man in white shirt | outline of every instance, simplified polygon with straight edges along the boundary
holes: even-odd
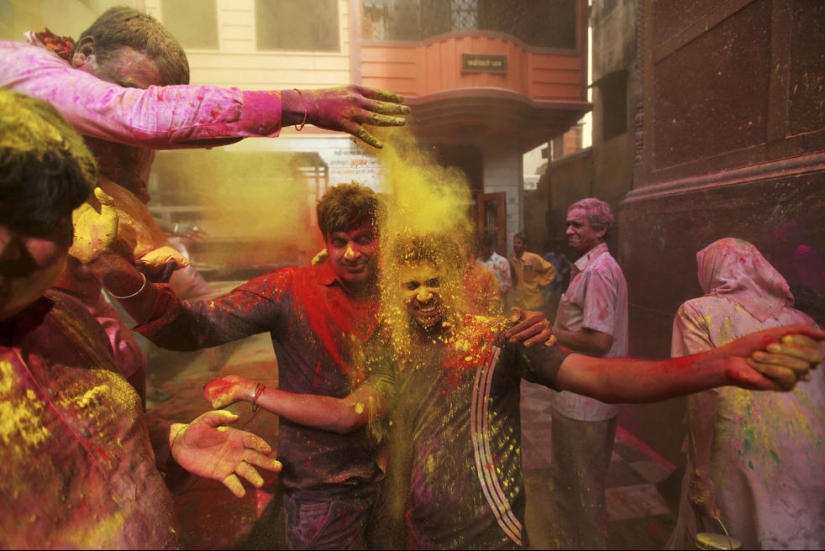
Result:
[[[609,252],[605,241],[614,224],[614,218],[608,203],[595,198],[586,198],[570,206],[567,213],[567,236],[570,249],[581,255],[572,267],[569,287],[561,297],[553,332],[560,344],[576,352],[596,357],[628,356],[628,301],[627,286],[621,268]],[[558,495],[562,526],[566,527],[569,549],[607,549],[607,521],[604,484],[611,457],[617,423],[618,406],[570,392],[564,391],[552,395],[552,447],[553,483]]]

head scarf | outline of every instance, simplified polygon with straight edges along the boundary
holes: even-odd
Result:
[[[772,265],[766,260],[755,246],[741,239],[725,238],[713,243],[697,253],[698,272],[699,282],[705,294],[723,297],[739,305],[762,323],[785,306],[793,306],[793,296],[786,281]]]

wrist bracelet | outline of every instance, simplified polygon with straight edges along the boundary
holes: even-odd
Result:
[[[293,89],[299,94],[299,96],[301,99],[304,110],[303,122],[299,125],[301,126],[295,125],[296,131],[300,131],[304,128],[307,118],[307,106],[301,91],[296,88]]]
[[[252,394],[252,398],[251,402],[252,406],[252,411],[254,412],[258,410],[257,400],[263,392],[266,387],[263,383],[258,383]]]
[[[143,281],[141,287],[134,293],[129,295],[123,296],[119,296],[115,295],[109,291],[110,296],[116,299],[127,299],[135,297],[141,293],[146,287],[147,283],[147,279],[144,273],[140,271],[141,277],[142,275]]]

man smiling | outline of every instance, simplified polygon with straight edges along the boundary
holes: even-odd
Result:
[[[514,329],[507,318],[480,316],[458,310],[465,260],[458,247],[448,236],[434,235],[400,236],[383,256],[381,274],[383,331],[376,333],[373,376],[350,395],[339,399],[296,395],[271,388],[259,399],[255,383],[232,375],[209,383],[204,394],[216,408],[241,400],[251,401],[291,420],[338,433],[359,429],[389,412],[392,419],[390,444],[394,452],[389,465],[393,484],[387,495],[404,502],[408,549],[520,549],[529,545],[524,529],[525,496],[520,453],[519,407],[521,378],[560,390],[570,390],[611,402],[650,402],[721,385],[734,385],[751,389],[786,389],[822,359],[813,338],[825,339],[825,334],[799,325],[750,335],[726,346],[686,360],[599,359],[544,345],[526,347],[511,341]],[[765,344],[797,332],[802,333],[776,344],[770,355],[763,352]],[[761,363],[753,365],[777,379],[766,377],[745,360],[753,353]]]
[[[278,360],[279,387],[285,391],[343,398],[364,380],[364,371],[357,361],[361,346],[376,329],[378,222],[383,207],[373,189],[354,182],[330,187],[317,204],[317,220],[328,254],[326,262],[307,267],[285,268],[257,277],[217,299],[190,303],[179,300],[166,285],[146,285],[145,280],[123,257],[109,252],[90,266],[115,296],[131,297],[120,303],[141,324],[135,329],[160,347],[175,350],[195,350],[215,346],[268,331]],[[366,548],[365,531],[376,501],[383,471],[366,429],[344,435],[313,429],[283,419],[279,428],[279,450],[284,469],[278,480],[284,485],[288,535],[292,549]]]

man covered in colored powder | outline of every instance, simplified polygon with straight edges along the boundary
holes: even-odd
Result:
[[[571,267],[570,282],[566,291],[561,295],[553,329],[554,335],[562,346],[582,354],[599,357],[627,357],[629,346],[629,325],[627,285],[620,267],[609,251],[606,241],[616,225],[609,203],[596,198],[585,198],[568,207],[566,220],[568,245],[579,257]],[[591,549],[606,549],[608,526],[605,485],[616,433],[619,406],[573,392],[555,392],[551,394],[552,414],[552,481],[561,524],[564,528],[565,547]]]
[[[528,341],[522,346],[509,339],[511,322],[501,317],[476,316],[455,307],[462,299],[465,260],[455,242],[443,235],[400,235],[397,240],[382,237],[382,329],[375,333],[375,349],[366,357],[373,365],[370,378],[350,395],[339,399],[295,394],[268,388],[233,375],[208,383],[204,395],[216,408],[246,399],[287,418],[338,433],[358,430],[390,411],[391,472],[398,483],[388,489],[406,520],[408,549],[520,549],[529,546],[524,527],[525,496],[520,451],[520,381],[524,379],[560,390],[569,390],[610,402],[651,402],[723,385],[762,390],[787,390],[823,359],[815,339],[825,339],[825,333],[799,324],[754,334],[698,356],[672,360],[600,359]]]
[[[163,549],[180,547],[171,496],[159,467],[173,474],[177,467],[222,482],[237,496],[245,495],[241,477],[259,488],[264,482],[256,468],[280,471],[280,464],[268,455],[272,448],[257,435],[227,427],[239,418],[225,411],[208,412],[188,424],[165,424],[143,414],[139,396],[116,369],[110,344],[102,328],[80,303],[59,291],[48,290],[64,266],[72,240],[73,210],[84,203],[96,184],[95,160],[78,135],[54,108],[43,101],[7,91],[0,91],[0,409],[0,548],[72,548]],[[113,210],[107,196],[95,190],[107,211]],[[114,237],[97,234],[102,249]]]
[[[181,301],[164,285],[146,285],[141,275],[118,254],[110,253],[91,265],[111,292],[120,296],[138,293],[121,303],[141,325],[135,329],[161,347],[176,350],[192,350],[215,346],[264,332],[270,333],[278,362],[280,388],[291,392],[337,398],[346,396],[363,381],[365,374],[360,345],[369,339],[377,326],[378,289],[377,282],[378,221],[383,209],[378,196],[371,188],[352,182],[331,187],[317,203],[317,220],[328,254],[327,261],[303,268],[284,268],[249,281],[219,299],[189,304]],[[365,428],[344,435],[300,425],[284,418],[279,427],[279,453],[285,467],[278,480],[284,485],[288,540],[293,549],[366,548],[366,527],[375,506],[384,472],[381,454]]]
[[[688,437],[685,443],[687,462],[676,526],[667,549],[695,549],[697,532],[728,534],[741,542],[743,549],[825,549],[825,413],[825,374],[818,370],[811,373],[811,380],[787,393],[749,393],[733,387],[724,387],[687,396]],[[818,327],[809,316],[793,307],[794,298],[785,279],[751,243],[736,238],[723,238],[697,252],[698,276],[704,296],[687,301],[679,309],[673,324],[672,357],[681,357],[726,344],[743,335],[766,328],[796,323]]]
[[[107,46],[83,36],[73,47],[47,49],[43,46],[62,39],[50,33],[27,33],[27,42],[0,42],[0,88],[9,88],[51,102],[83,136],[154,149],[172,149],[184,147],[208,147],[233,143],[248,137],[277,137],[284,126],[310,124],[324,129],[349,133],[365,143],[380,148],[383,144],[363,126],[400,126],[405,124],[404,114],[409,112],[401,96],[386,91],[353,85],[343,87],[311,90],[251,91],[203,85],[159,86],[142,89],[103,80],[90,74],[95,66],[104,63],[107,55],[143,65],[147,59],[156,60],[159,64],[180,62],[180,55],[166,56],[163,41],[147,41],[137,33],[126,40],[134,41],[129,48],[107,52]],[[130,8],[111,8],[115,10],[132,10],[134,18],[151,17]]]
[[[99,17],[81,36],[82,48],[77,48],[73,40],[66,37],[59,41],[49,41],[49,32],[35,35],[60,53],[61,46],[71,53],[69,60],[73,66],[104,81],[140,89],[151,86],[180,85],[189,83],[189,73],[185,53],[175,38],[155,19],[129,8],[112,8]],[[86,136],[85,140],[98,163],[98,184],[106,193],[117,197],[121,234],[126,235],[124,227],[128,225],[129,237],[122,244],[125,254],[132,254],[152,273],[167,278],[166,259],[174,259],[173,268],[187,269],[188,258],[175,252],[144,204],[149,201],[148,180],[155,151]],[[54,286],[81,301],[105,329],[115,352],[115,362],[119,370],[137,390],[145,404],[146,398],[158,398],[159,390],[147,385],[148,366],[146,356],[117,310],[105,297],[99,280],[85,268],[70,249],[70,258]],[[146,48],[146,53],[136,53],[140,47]],[[90,203],[96,206],[97,200],[90,197]],[[86,232],[81,228],[75,228],[80,235]]]

